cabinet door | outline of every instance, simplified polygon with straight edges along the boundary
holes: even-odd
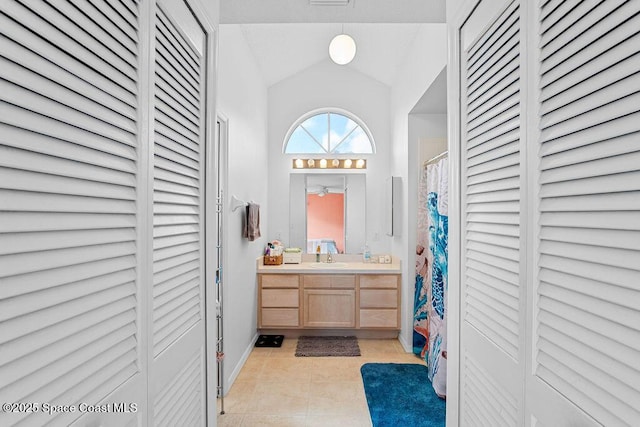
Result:
[[[355,327],[355,290],[335,290],[313,289],[308,289],[304,291],[304,327],[311,327],[351,328]]]

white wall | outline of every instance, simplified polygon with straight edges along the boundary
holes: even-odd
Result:
[[[438,155],[447,150],[447,114],[416,114],[414,113],[409,115],[409,144],[419,144],[418,156],[415,160],[419,167],[424,162]]]
[[[413,290],[415,275],[415,200],[417,196],[417,188],[419,145],[417,141],[409,141],[409,113],[447,63],[446,24],[436,24],[423,26],[414,41],[391,90],[392,161],[391,166],[392,175],[402,177],[402,230],[399,236],[394,236],[392,242],[392,253],[403,260],[402,293],[402,330],[399,338],[406,350],[410,351],[412,343]]]
[[[228,158],[228,176],[226,192],[225,221],[225,232],[226,257],[224,267],[224,311],[225,389],[228,390],[229,380],[237,375],[247,351],[252,348],[257,326],[257,301],[256,258],[261,255],[267,241],[268,217],[269,206],[267,194],[267,89],[252,55],[238,26],[234,25],[220,25],[219,59],[218,111],[227,117],[229,141]],[[253,200],[261,206],[261,238],[252,242],[242,238],[242,209],[231,213],[230,204],[231,194],[245,201]]]
[[[386,177],[390,175],[390,159],[391,154],[389,121],[390,113],[390,88],[384,84],[346,66],[340,66],[326,60],[274,85],[269,88],[269,197],[272,202],[268,214],[270,239],[280,234],[284,243],[289,244],[289,175],[292,171],[292,159],[296,156],[283,154],[282,149],[285,136],[290,127],[304,114],[312,110],[325,107],[336,107],[349,111],[361,119],[369,128],[376,143],[377,151],[376,155],[362,155],[368,161],[366,184],[367,210],[366,219],[367,241],[373,253],[390,253],[390,238],[384,234],[383,213],[384,183]]]
[[[406,285],[408,289],[406,303],[407,317],[409,321],[407,328],[408,334],[403,330],[402,339],[404,344],[411,343],[413,307],[413,300],[415,281],[415,250],[417,243],[417,221],[418,201],[417,197],[420,177],[423,163],[442,153],[447,150],[447,114],[419,114],[413,113],[409,115],[408,128],[409,137],[408,141],[410,154],[408,166],[409,176],[407,191],[408,195],[407,206],[408,233],[405,240],[408,247],[408,269]]]

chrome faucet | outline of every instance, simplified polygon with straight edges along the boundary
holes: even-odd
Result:
[[[328,263],[332,263],[333,261],[332,255],[329,251],[327,254],[326,262]]]

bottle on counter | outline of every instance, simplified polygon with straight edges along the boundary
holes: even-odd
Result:
[[[367,244],[365,242],[365,245],[363,251],[363,262],[366,263],[370,263],[371,261],[371,253]]]

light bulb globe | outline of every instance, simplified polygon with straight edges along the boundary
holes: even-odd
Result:
[[[356,52],[356,45],[354,39],[350,36],[346,34],[341,34],[334,37],[330,43],[329,48],[329,55],[333,62],[339,65],[345,65],[351,62],[355,56]]]

